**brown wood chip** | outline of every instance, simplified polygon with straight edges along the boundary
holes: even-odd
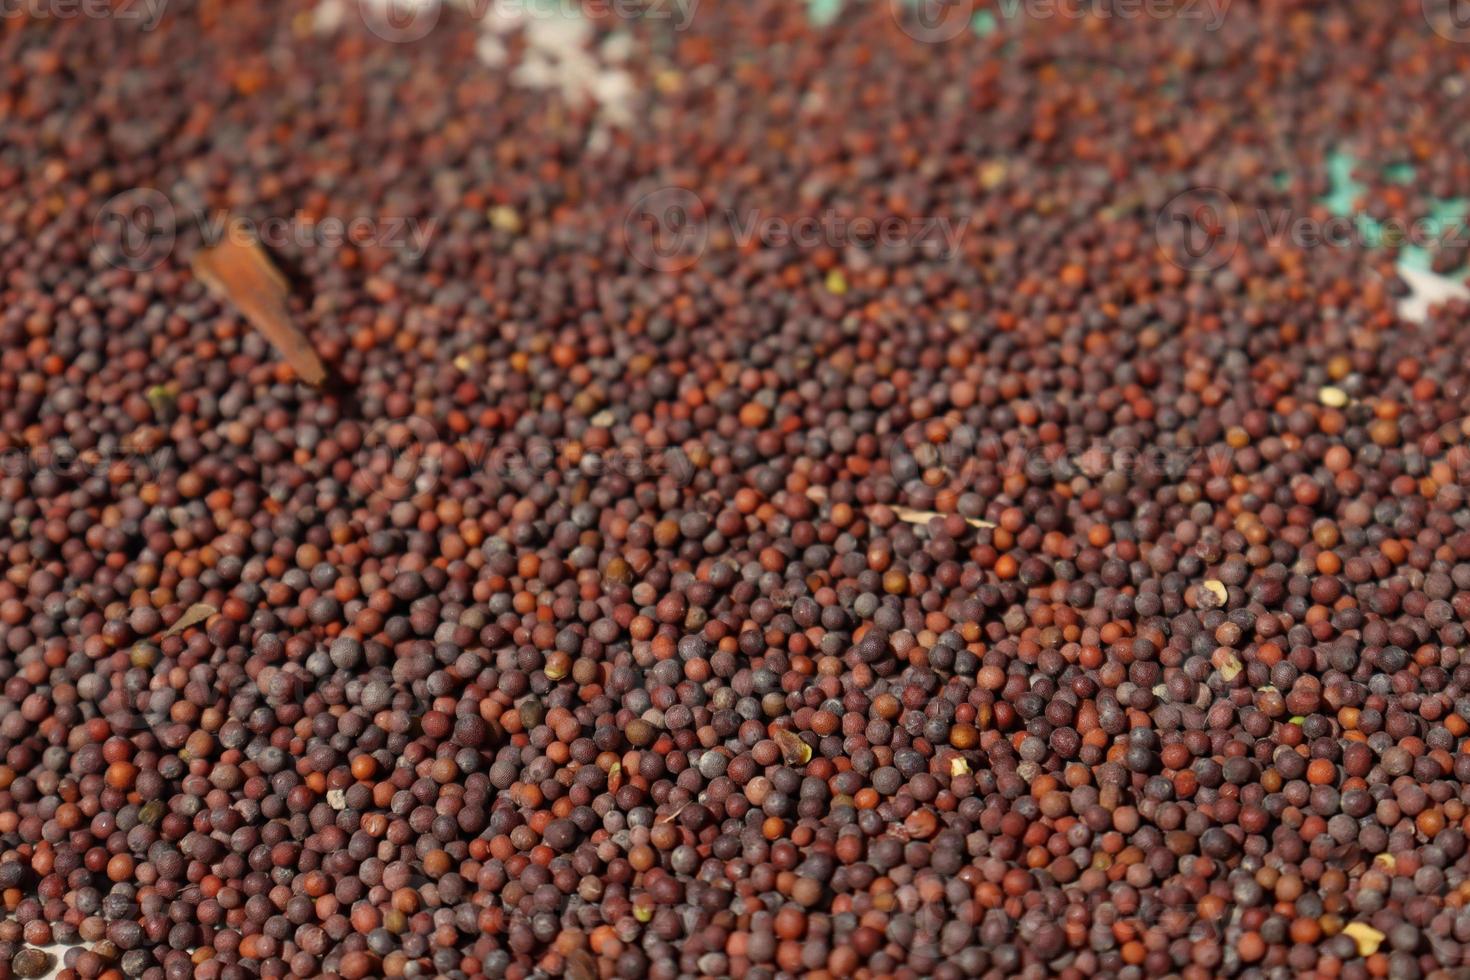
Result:
[[[303,381],[315,386],[321,385],[326,379],[326,371],[317,353],[306,336],[291,321],[287,305],[288,283],[257,242],[232,232],[216,245],[200,250],[195,256],[192,264],[195,275],[219,297],[238,308],[249,323],[266,337]]]

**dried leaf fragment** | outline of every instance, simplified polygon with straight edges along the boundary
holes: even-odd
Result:
[[[778,729],[774,731],[773,737],[781,751],[786,764],[793,766],[804,765],[809,762],[812,756],[812,751],[809,745],[794,733],[784,729]]]
[[[898,520],[908,523],[919,524],[926,524],[934,518],[948,516],[937,512],[919,510],[902,506],[895,506],[890,508]],[[965,518],[966,523],[975,528],[996,528],[996,524],[976,518]]]
[[[196,603],[188,608],[173,625],[161,635],[166,638],[182,632],[187,629],[204,621],[219,611],[216,607],[207,603]]]
[[[239,309],[249,323],[266,337],[303,381],[319,386],[326,380],[326,371],[317,353],[306,336],[292,323],[287,306],[288,283],[257,242],[241,235],[230,234],[216,245],[202,249],[194,257],[192,265],[195,275],[217,296]]]

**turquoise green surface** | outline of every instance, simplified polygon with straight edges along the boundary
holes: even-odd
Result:
[[[1368,190],[1352,176],[1359,160],[1341,149],[1330,152],[1326,160],[1329,183],[1329,190],[1320,200],[1336,217],[1353,217],[1358,239],[1373,248],[1396,247],[1398,267],[1431,271],[1433,252],[1420,244],[1398,242],[1402,235],[1401,231],[1377,221],[1357,209],[1358,199]],[[1457,238],[1465,235],[1464,222],[1470,198],[1435,200],[1427,218],[1433,237],[1446,237],[1453,231]],[[830,26],[841,16],[844,0],[805,0],[808,18],[816,26]],[[983,9],[974,14],[971,25],[975,36],[988,37],[999,28],[999,19],[993,10]],[[1383,171],[1384,180],[1403,185],[1411,184],[1417,173],[1410,163],[1389,164]],[[1292,184],[1291,174],[1279,171],[1273,178],[1276,186],[1281,191],[1289,190]],[[1455,273],[1458,277],[1470,271],[1468,267]],[[914,4],[920,0],[905,0]]]
[[[1354,180],[1352,174],[1358,163],[1355,157],[1341,150],[1329,154],[1327,161],[1329,190],[1320,200],[1337,216],[1353,216],[1361,239],[1371,247],[1385,247],[1394,244],[1391,239],[1401,232],[1357,211],[1356,201],[1368,188]],[[1464,237],[1466,233],[1464,221],[1470,198],[1435,199],[1426,218],[1431,238]],[[1432,271],[1433,251],[1420,244],[1407,243],[1397,246],[1397,265],[1402,268]],[[1386,166],[1382,173],[1385,180],[1402,185],[1412,184],[1416,174],[1413,166],[1405,162]],[[1468,269],[1461,269],[1450,275],[1457,277],[1465,275]]]
[[[835,22],[840,15],[844,0],[806,0],[808,18],[813,25],[820,26],[827,26]]]
[[[1357,164],[1356,158],[1340,151],[1335,151],[1329,154],[1327,161],[1327,169],[1329,180],[1329,191],[1321,200],[1337,216],[1347,216],[1355,211],[1357,198],[1367,190],[1366,186],[1355,181],[1352,176],[1353,171]]]
[[[1384,178],[1392,182],[1405,185],[1412,183],[1415,175],[1415,170],[1413,166],[1405,163],[1388,165],[1383,171]]]

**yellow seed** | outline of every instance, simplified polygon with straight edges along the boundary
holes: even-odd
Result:
[[[1363,922],[1352,922],[1343,927],[1342,932],[1352,938],[1356,945],[1358,956],[1363,957],[1370,956],[1377,952],[1386,935]]]
[[[1343,408],[1349,403],[1349,397],[1343,390],[1334,386],[1323,386],[1319,391],[1319,400],[1323,405],[1333,408]]]
[[[513,234],[518,233],[523,227],[520,217],[514,209],[504,205],[489,208],[488,216],[493,226],[497,229]]]

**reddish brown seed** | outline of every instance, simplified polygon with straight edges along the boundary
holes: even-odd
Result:
[[[7,32],[0,78],[0,745],[0,964],[20,961],[24,943],[89,944],[62,964],[75,976],[936,976],[1454,976],[1465,969],[1470,565],[1466,302],[1407,317],[1409,252],[1459,278],[1467,249],[1452,240],[1410,250],[1373,241],[1470,195],[1470,175],[1452,150],[1466,105],[1455,97],[1463,33],[1432,4],[1235,5],[1213,25],[1180,10],[1125,16],[1000,17],[849,3],[830,24],[791,4],[703,5],[670,39],[656,18],[565,31],[555,57],[542,57],[543,25],[442,14],[425,37],[313,3],[267,3],[163,18],[137,38],[107,17]],[[224,214],[257,222],[251,245],[220,245]],[[1306,240],[1341,209],[1348,242]]]

